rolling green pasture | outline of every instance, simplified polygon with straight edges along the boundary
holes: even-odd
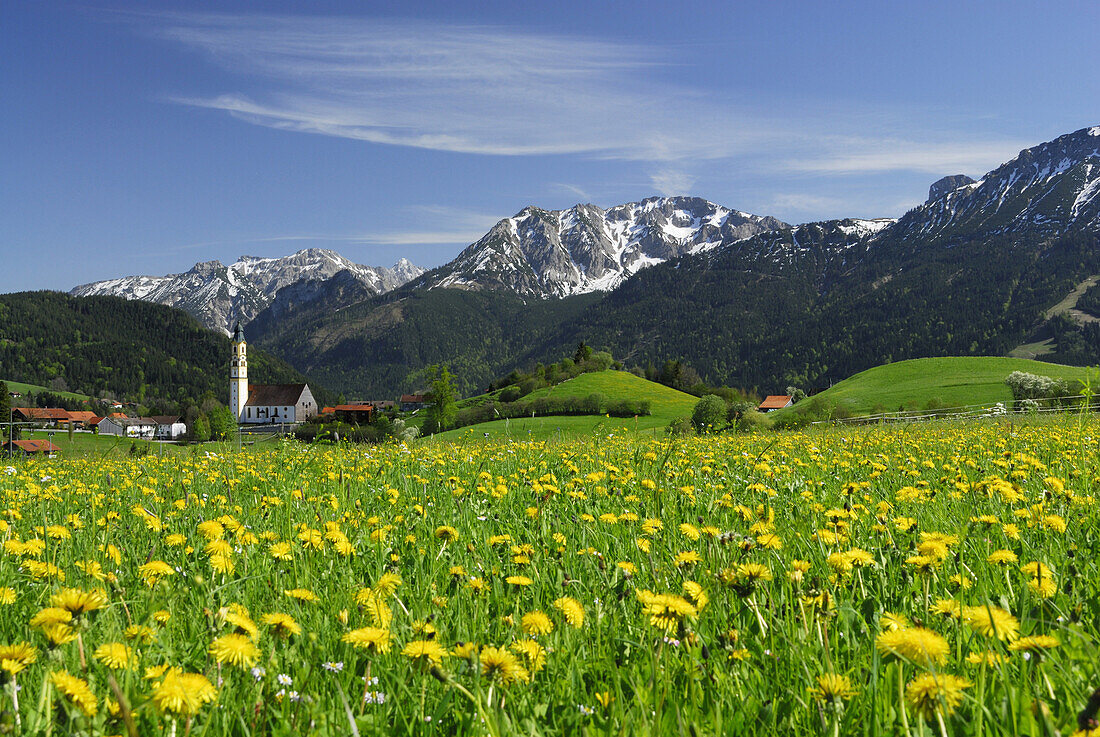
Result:
[[[915,359],[879,366],[855,375],[814,396],[827,406],[841,406],[856,414],[867,414],[878,408],[893,411],[903,408],[922,408],[933,398],[946,406],[983,405],[1009,401],[1013,398],[1003,380],[1015,370],[1073,381],[1086,379],[1087,369],[1024,359],[1001,357],[943,357]]]

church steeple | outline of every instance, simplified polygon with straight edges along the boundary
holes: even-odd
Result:
[[[232,338],[232,349],[230,365],[230,387],[229,408],[240,423],[248,397],[248,388],[246,342],[241,329],[239,321],[235,327]]]

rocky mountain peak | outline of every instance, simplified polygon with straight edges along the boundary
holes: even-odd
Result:
[[[957,174],[943,177],[935,182],[930,186],[927,202],[932,202],[942,197],[948,193],[966,185],[974,183],[976,180],[964,174]]]
[[[237,321],[246,325],[273,300],[281,289],[303,282],[310,282],[310,291],[316,291],[320,285],[339,274],[343,280],[355,279],[371,294],[379,294],[397,288],[425,272],[403,258],[392,269],[355,264],[335,251],[309,247],[288,256],[278,258],[243,256],[227,267],[218,261],[199,262],[186,273],[161,276],[133,276],[78,286],[69,292],[75,296],[110,295],[155,302],[184,309],[210,328],[227,333]]]

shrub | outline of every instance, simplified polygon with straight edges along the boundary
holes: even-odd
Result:
[[[694,425],[691,418],[687,417],[681,417],[672,420],[666,429],[666,432],[671,435],[693,435],[695,432]]]
[[[726,425],[727,406],[723,398],[713,395],[706,395],[697,402],[693,411],[692,421],[696,429],[701,433],[716,431]]]
[[[754,432],[772,429],[775,424],[772,418],[756,410],[750,410],[742,414],[736,424],[737,430],[741,432]]]

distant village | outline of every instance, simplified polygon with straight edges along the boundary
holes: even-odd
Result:
[[[247,372],[247,345],[238,323],[233,336],[230,364],[229,407],[238,427],[247,427],[251,431],[285,432],[314,418],[322,418],[354,425],[370,424],[379,412],[414,412],[428,405],[423,394],[404,394],[399,400],[374,400],[319,407],[308,384],[249,384]],[[121,401],[105,400],[103,415],[89,410],[68,410],[61,408],[23,407],[11,406],[9,425],[56,431],[81,431],[136,440],[173,442],[187,439],[191,429],[179,415],[143,416],[128,416]],[[61,449],[49,439],[22,439],[19,432],[13,432],[14,439],[5,441],[3,448],[5,455],[16,453],[24,455],[55,454]],[[13,404],[21,398],[20,393],[10,393]]]

